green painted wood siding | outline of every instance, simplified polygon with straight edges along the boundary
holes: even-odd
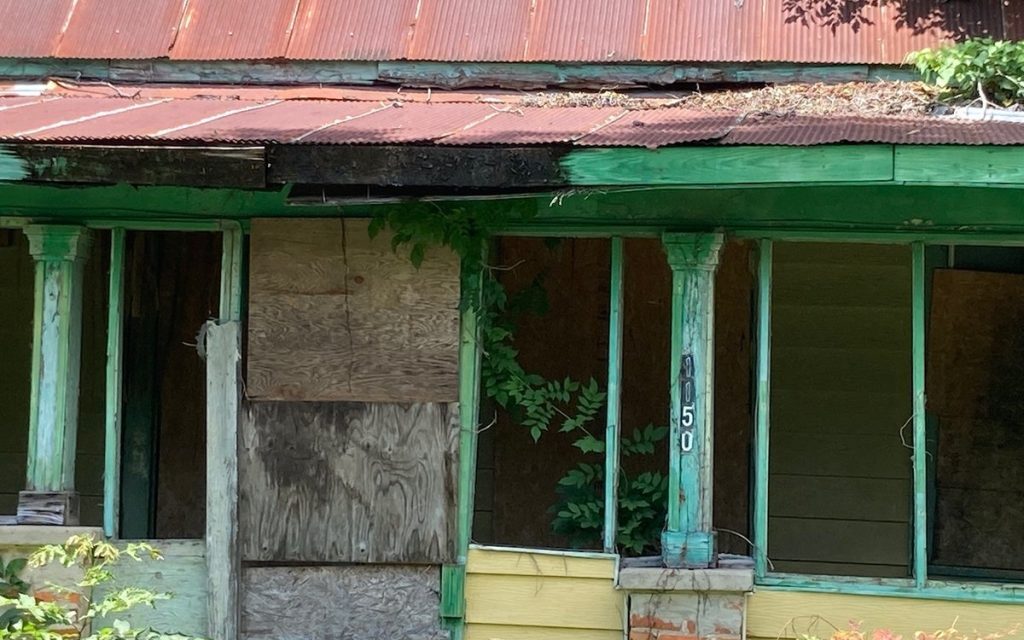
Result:
[[[909,246],[796,243],[775,243],[773,264],[771,370],[771,448],[769,490],[769,556],[777,571],[846,575],[907,577],[911,536],[911,451],[901,444],[901,426],[909,443],[911,436],[911,254]]]

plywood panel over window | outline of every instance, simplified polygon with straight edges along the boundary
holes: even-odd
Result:
[[[251,402],[243,419],[240,464],[240,537],[244,560],[287,562],[352,562],[441,563],[454,561],[457,466],[458,417],[456,404],[394,404]]]
[[[449,402],[457,399],[459,260],[452,252],[438,248],[429,249],[421,267],[414,267],[405,252],[393,253],[387,232],[370,240],[367,220],[280,220],[253,220],[250,253],[249,339],[247,393],[254,399],[387,402]]]
[[[771,429],[769,495],[769,556],[776,570],[824,574],[902,577],[907,576],[911,535],[911,480],[910,419],[912,411],[911,340],[911,256],[909,246],[799,243],[776,243],[773,268]]]

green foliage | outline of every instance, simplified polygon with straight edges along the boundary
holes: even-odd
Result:
[[[23,558],[14,558],[10,560],[5,564],[2,558],[0,558],[0,597],[5,597],[12,598],[28,591],[28,585],[20,576],[27,564],[27,559]]]
[[[47,584],[47,591],[60,597],[42,599],[24,592],[12,596],[0,595],[0,640],[187,640],[190,636],[167,633],[148,628],[135,628],[128,622],[117,617],[106,627],[102,620],[126,612],[138,606],[154,606],[158,601],[169,599],[170,595],[130,586],[111,589],[100,599],[94,598],[96,588],[112,582],[114,578],[111,568],[126,559],[136,562],[162,559],[158,551],[146,543],[131,543],[120,549],[105,541],[96,539],[91,535],[73,535],[64,544],[43,546],[29,557],[28,564],[36,569],[55,563],[65,567],[76,567],[83,574],[73,587]]]
[[[618,528],[615,541],[622,551],[637,555],[656,552],[666,515],[667,477],[657,472],[644,472],[634,476],[620,470],[618,498]],[[579,463],[562,478],[557,489],[560,499],[554,510],[556,514],[553,524],[554,531],[568,537],[573,546],[586,547],[600,546],[604,515],[603,489],[604,477],[604,463]],[[650,424],[643,428],[634,430],[632,437],[624,436],[620,442],[620,452],[623,457],[653,455],[657,443],[666,439],[668,427],[656,427]],[[604,443],[586,435],[574,444],[586,453],[604,453]]]
[[[605,443],[587,430],[604,409],[606,394],[593,377],[584,382],[569,377],[550,380],[523,368],[515,342],[516,326],[524,315],[545,316],[549,308],[542,272],[530,285],[510,295],[485,262],[485,247],[494,230],[479,218],[460,209],[444,210],[424,203],[385,213],[373,220],[369,230],[372,238],[387,227],[393,232],[392,249],[408,247],[410,261],[418,268],[430,246],[447,246],[461,257],[463,274],[483,276],[463,278],[463,301],[480,301],[475,305],[481,354],[481,381],[483,393],[507,414],[513,422],[524,428],[535,443],[553,429],[573,439],[573,444],[585,454],[603,455]],[[603,463],[582,463],[567,473],[558,486],[559,500],[554,508],[553,530],[567,537],[574,546],[599,546],[603,524]],[[664,523],[667,478],[657,473],[644,473],[632,478],[623,472],[619,482],[619,528],[616,541],[624,549],[637,554],[656,549]],[[623,456],[654,454],[654,444],[666,436],[667,428],[649,426],[621,442]]]
[[[933,83],[944,90],[944,97],[951,99],[980,99],[1006,106],[1024,99],[1024,42],[996,40],[989,38],[972,38],[951,46],[934,49],[925,49],[911,53],[907,61],[914,65],[927,81]]]

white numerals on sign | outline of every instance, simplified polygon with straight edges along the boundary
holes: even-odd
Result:
[[[684,355],[682,360],[680,385],[682,393],[680,423],[681,430],[680,441],[681,452],[692,452],[694,444],[695,402],[694,365],[693,357],[689,355]]]

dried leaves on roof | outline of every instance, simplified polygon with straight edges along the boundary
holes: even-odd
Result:
[[[679,105],[700,110],[746,113],[789,113],[805,115],[851,116],[924,115],[936,102],[939,91],[933,86],[918,82],[874,82],[864,83],[779,85],[747,90],[718,91],[692,94],[681,99]]]

